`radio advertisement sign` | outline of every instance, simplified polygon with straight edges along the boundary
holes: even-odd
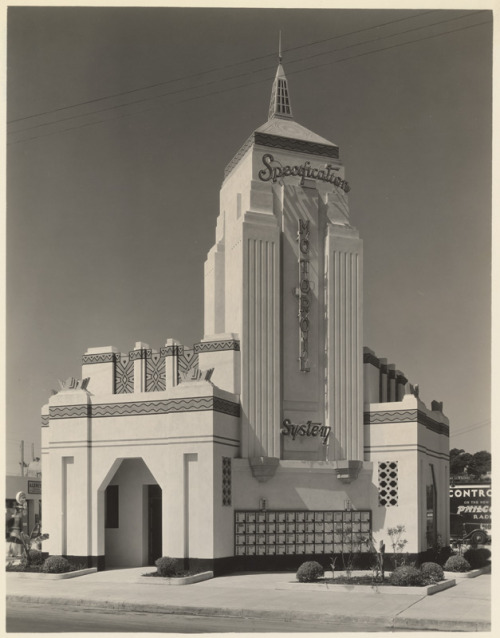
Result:
[[[450,514],[458,514],[469,523],[474,523],[479,527],[487,529],[491,529],[491,485],[464,484],[450,487]]]

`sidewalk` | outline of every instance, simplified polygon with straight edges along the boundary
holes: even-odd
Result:
[[[457,579],[457,585],[431,596],[416,594],[386,594],[327,591],[297,591],[279,588],[295,580],[294,573],[241,573],[216,578],[187,586],[170,586],[153,578],[141,578],[141,574],[154,571],[153,566],[97,572],[73,579],[44,581],[20,578],[7,572],[7,601],[79,606],[87,608],[100,608],[139,612],[280,619],[285,620],[313,620],[325,623],[325,632],[332,623],[357,623],[361,632],[364,624],[376,625],[383,629],[403,629],[456,631],[491,631],[491,574],[484,574],[474,579]]]

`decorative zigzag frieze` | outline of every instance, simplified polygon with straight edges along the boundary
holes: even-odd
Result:
[[[217,397],[214,397],[213,407],[214,411],[226,414],[232,416],[240,417],[240,408],[239,404]]]
[[[90,364],[107,363],[113,362],[115,359],[115,353],[100,353],[96,354],[84,354],[82,357],[82,364],[86,365]]]
[[[130,361],[140,360],[145,359],[151,359],[152,355],[152,349],[137,349],[139,350],[130,351],[129,353],[129,357]]]
[[[80,404],[82,405],[58,406],[50,406],[49,411],[50,419],[59,419],[80,418],[89,417],[91,414],[91,406],[87,404]]]
[[[233,416],[239,416],[240,412],[239,404],[217,397],[209,396],[205,397],[166,399],[162,401],[153,401],[98,404],[91,406],[84,405],[74,406],[59,406],[50,408],[50,419],[73,418],[88,416],[97,417],[112,417],[178,413],[204,411],[212,411]]]
[[[44,427],[48,426],[49,424],[49,416],[47,415],[42,415],[41,418],[41,426]]]
[[[416,421],[418,416],[418,410],[400,410],[377,412],[364,412],[364,423],[367,424],[390,423],[399,423]]]
[[[209,352],[224,351],[232,351],[230,350],[239,351],[240,349],[240,342],[237,340],[221,340],[219,341],[201,342],[194,345],[194,351],[196,354]]]
[[[435,421],[420,410],[400,410],[377,412],[364,412],[364,424],[406,423],[417,421],[428,429],[436,433],[449,436],[449,427],[445,424]]]
[[[182,345],[175,345],[171,346],[161,347],[160,352],[160,354],[162,357],[178,355],[182,355],[184,351],[184,346]]]

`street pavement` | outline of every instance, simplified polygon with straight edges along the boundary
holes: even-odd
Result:
[[[290,586],[295,580],[294,573],[240,573],[224,576],[185,586],[172,586],[158,578],[143,578],[141,574],[155,571],[152,566],[96,572],[75,578],[43,581],[37,578],[24,578],[15,573],[7,573],[7,606],[12,602],[38,603],[101,609],[188,615],[251,618],[275,620],[324,622],[326,632],[332,624],[359,624],[359,632],[367,625],[388,629],[455,631],[491,631],[491,574],[482,574],[475,578],[456,578],[457,585],[430,596],[415,592],[391,594],[369,591],[361,593],[343,588],[308,589],[306,585]]]

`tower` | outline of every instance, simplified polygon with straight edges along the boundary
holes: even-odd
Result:
[[[344,471],[355,472],[363,457],[362,348],[362,242],[349,220],[348,185],[338,146],[305,128],[294,120],[288,82],[280,60],[273,85],[267,122],[253,132],[226,168],[221,192],[215,244],[208,254],[205,266],[205,339],[225,332],[239,335],[241,346],[241,454],[243,458],[266,457],[286,459],[325,460],[337,462]]]

